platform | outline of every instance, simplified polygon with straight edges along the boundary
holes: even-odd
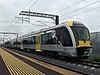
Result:
[[[1,48],[0,49],[0,65],[1,69],[0,70],[0,74],[5,75],[77,75],[77,73],[65,70],[66,69],[63,69],[53,66],[49,64],[47,64],[45,63],[34,59],[20,54],[11,50],[7,49],[6,50]]]

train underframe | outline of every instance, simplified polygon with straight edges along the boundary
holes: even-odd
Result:
[[[40,53],[51,56],[51,57],[55,57],[62,58],[60,57],[66,58],[79,59],[87,59],[91,54],[92,50],[91,49],[93,48],[86,47],[83,47],[79,48],[74,49],[76,50],[75,53],[74,57],[73,55],[72,57],[70,52],[69,55],[66,51],[66,53],[62,51],[57,51],[59,52],[55,51],[51,51],[45,50],[40,50],[42,51],[38,53]],[[23,48],[25,49],[21,49],[23,50],[25,51],[36,52],[36,50],[35,49]],[[20,49],[19,47],[12,47],[15,48]],[[65,53],[65,54],[64,55],[64,53]]]

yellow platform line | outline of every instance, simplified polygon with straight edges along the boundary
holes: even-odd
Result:
[[[77,73],[61,68],[60,68],[56,66],[49,64],[48,64],[44,62],[42,62],[38,60],[25,56],[15,52],[5,48],[3,48],[10,52],[24,58],[37,64],[52,70],[62,74],[65,75],[82,75]]]
[[[45,74],[38,70],[29,65],[21,60],[12,55],[4,50],[0,48],[0,53],[3,60],[8,69],[8,71],[9,71],[11,75],[45,75]]]

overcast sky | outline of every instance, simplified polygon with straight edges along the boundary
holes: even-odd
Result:
[[[22,25],[21,20],[17,19],[14,18],[16,17],[22,17],[18,14],[22,11],[20,10],[26,10],[27,12],[30,7],[30,11],[41,12],[51,14],[56,14],[60,16],[60,23],[63,22],[73,20],[79,21],[83,23],[89,28],[90,32],[93,32],[100,31],[100,2],[99,2],[100,0],[38,0],[31,8],[31,5],[37,0],[0,0],[0,31],[9,32],[7,31],[12,32],[17,32],[21,35],[28,33],[32,31],[35,31],[46,27],[48,26],[36,26],[39,25],[43,25],[43,22],[41,23],[37,21],[50,21],[54,22],[50,19],[46,19],[42,18],[31,17],[31,22],[30,24],[26,22],[25,21]],[[79,9],[88,5],[90,4],[92,4],[91,6],[89,6],[83,9],[79,10],[76,9]],[[44,23],[49,26],[55,25],[52,23]],[[30,1],[31,1],[28,5],[26,4]],[[93,4],[91,3],[95,3],[96,4]],[[69,6],[72,5],[74,6]],[[61,10],[63,11],[58,11]],[[33,25],[36,24],[38,25]],[[98,2],[96,3],[94,2]],[[4,36],[3,34],[2,36]],[[78,2],[80,3],[77,3]],[[76,3],[78,4],[75,4]],[[76,5],[73,5],[74,4]],[[77,15],[78,14],[80,15]]]

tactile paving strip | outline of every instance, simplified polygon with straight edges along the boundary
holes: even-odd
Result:
[[[32,67],[19,59],[7,52],[2,49],[0,49],[0,53],[4,62],[8,69],[11,75],[45,75],[45,74],[38,70]]]

